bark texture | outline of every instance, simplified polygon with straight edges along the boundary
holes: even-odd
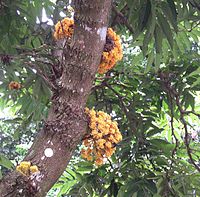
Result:
[[[28,153],[24,160],[26,161],[30,161],[39,167],[40,173],[34,175],[29,177],[21,176],[18,172],[14,171],[7,175],[0,183],[0,197],[35,196],[41,197],[46,195],[49,190],[62,174],[66,167],[78,143],[80,142],[86,131],[87,122],[84,118],[84,107],[91,89],[94,77],[98,67],[105,42],[108,23],[108,18],[111,6],[111,0],[74,0],[75,12],[75,29],[73,38],[71,43],[66,45],[62,53],[62,60],[60,66],[62,71],[57,78],[57,88],[53,90],[52,105],[49,114],[42,131],[40,131]]]

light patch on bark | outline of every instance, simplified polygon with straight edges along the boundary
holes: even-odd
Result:
[[[86,25],[85,28],[85,30],[91,33],[92,32],[92,28],[91,28]]]
[[[41,160],[44,160],[45,158],[45,156],[43,156],[42,155]]]
[[[44,152],[44,154],[45,156],[50,158],[50,157],[54,156],[52,155],[54,154],[52,149],[50,148],[46,148]]]
[[[105,40],[107,32],[107,27],[101,27],[103,28],[99,28],[97,31],[97,33],[100,37],[101,41]]]
[[[44,176],[45,175],[43,175],[39,172],[34,173],[37,174],[35,176],[35,180],[38,182],[40,182]]]

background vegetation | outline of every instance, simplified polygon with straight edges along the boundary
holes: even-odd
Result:
[[[105,75],[97,75],[87,106],[98,110],[102,110],[112,115],[113,119],[119,123],[120,130],[123,135],[123,140],[117,147],[117,151],[105,165],[97,168],[91,163],[81,159],[80,154],[81,144],[77,147],[69,166],[47,196],[97,196],[138,197],[151,196],[156,197],[167,196],[200,196],[200,134],[199,130],[200,104],[199,100],[200,80],[200,51],[199,47],[200,33],[199,0],[164,0],[160,1],[152,0],[114,0],[110,24],[121,36],[124,54],[123,60],[112,70]],[[70,2],[57,0],[56,2],[35,0],[30,1],[20,0],[2,0],[0,4],[0,96],[1,117],[0,128],[0,177],[21,161],[34,138],[37,130],[41,128],[47,115],[50,104],[51,94],[46,76],[50,73],[50,64],[56,64],[57,59],[52,58],[50,51],[54,48],[52,34],[56,22],[64,17],[73,15],[73,6]],[[22,84],[22,88],[18,90],[9,90],[8,86],[11,81],[16,81]]]

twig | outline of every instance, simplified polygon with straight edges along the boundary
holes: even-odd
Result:
[[[170,125],[171,123],[171,128],[172,136],[174,137],[175,141],[175,147],[172,152],[172,161],[170,165],[170,169],[171,169],[174,162],[173,161],[174,157],[178,147],[179,143],[179,142],[175,134],[174,129],[174,112],[173,103],[173,99],[171,95],[169,93],[170,103],[171,118]]]
[[[117,9],[115,5],[112,5],[112,8],[113,10],[117,15],[118,16],[120,17],[123,23],[128,29],[130,32],[134,34],[134,30],[132,26],[130,24],[127,18],[118,10]]]
[[[191,148],[190,150],[189,134],[186,120],[185,120],[184,116],[187,114],[185,110],[182,108],[180,100],[180,96],[179,94],[174,87],[172,87],[169,77],[169,75],[165,73],[160,73],[160,78],[163,83],[165,92],[168,94],[170,94],[172,99],[174,100],[178,108],[180,115],[180,119],[184,127],[185,132],[184,141],[186,147],[187,153],[189,157],[190,161],[196,169],[200,172],[200,167],[197,165],[192,157]]]
[[[43,78],[43,79],[47,84],[49,87],[55,90],[58,88],[52,83],[48,77],[49,76],[46,76],[40,68],[34,64],[29,62],[24,62],[25,66],[27,67],[26,65],[28,65],[29,70],[30,69],[35,69],[36,70],[38,75]]]
[[[184,111],[185,116],[186,115],[193,114],[199,118],[200,118],[200,114],[193,111]]]
[[[108,84],[106,82],[106,87],[107,87],[115,93],[115,94],[118,98],[120,102],[120,104],[126,116],[129,121],[129,125],[133,133],[135,132],[135,128],[136,127],[132,126],[131,122],[132,122],[131,118],[129,114],[129,112],[123,100],[123,97],[114,89]]]

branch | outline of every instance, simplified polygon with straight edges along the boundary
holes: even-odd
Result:
[[[24,62],[25,64],[25,67],[27,67],[26,65],[28,65],[29,70],[30,69],[35,69],[36,70],[38,75],[42,78],[51,89],[56,90],[57,90],[57,88],[51,81],[49,77],[45,75],[43,71],[36,65],[30,62]]]
[[[31,69],[35,69],[36,70],[38,75],[42,78],[51,89],[55,90],[57,89],[56,85],[53,84],[49,76],[45,75],[45,74],[41,69],[41,68],[32,62],[30,61],[23,61],[23,66],[27,68],[33,70]],[[19,56],[13,55],[4,54],[0,54],[0,56],[2,63],[6,65],[6,64],[10,64],[11,62],[11,60],[19,59]],[[34,60],[37,62],[48,65],[49,66],[52,68],[52,64],[50,63],[39,60]],[[34,57],[34,55],[36,55],[37,54],[29,53],[25,53],[20,55],[23,56],[20,58],[25,59],[23,58],[28,56],[26,55],[30,55]],[[34,50],[33,52],[35,52]]]
[[[112,10],[114,11],[117,16],[119,16],[119,17],[122,21],[122,22],[132,34],[134,34],[134,30],[132,26],[130,24],[127,18],[126,19],[126,15],[125,17],[119,10],[118,11],[115,5],[112,5]]]
[[[183,113],[186,115],[193,114],[199,118],[200,118],[200,114],[195,112],[196,111],[184,111]]]
[[[189,134],[188,130],[187,123],[184,116],[187,114],[185,110],[182,108],[180,100],[180,96],[178,92],[176,90],[171,84],[169,77],[169,75],[165,73],[160,73],[160,77],[162,84],[163,82],[164,87],[164,91],[171,96],[171,97],[175,102],[178,108],[180,115],[180,119],[184,127],[185,132],[184,141],[186,147],[187,153],[189,157],[190,161],[196,169],[200,172],[200,167],[197,165],[192,157],[192,155],[190,147],[189,138]]]
[[[106,88],[107,87],[116,94],[116,95],[120,102],[120,104],[128,120],[129,120],[129,124],[130,128],[134,134],[135,130],[136,131],[135,127],[131,124],[132,120],[132,117],[130,117],[129,112],[123,100],[124,98],[113,88],[108,84],[106,84]]]
[[[171,118],[170,125],[171,123],[171,128],[172,136],[174,137],[175,141],[175,147],[172,152],[172,161],[170,165],[170,169],[171,169],[174,162],[173,161],[175,154],[178,148],[179,142],[175,134],[174,129],[174,112],[173,103],[173,99],[171,95],[169,93],[170,103]]]

